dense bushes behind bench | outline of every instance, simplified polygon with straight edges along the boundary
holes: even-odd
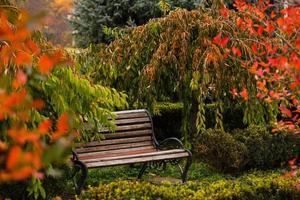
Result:
[[[112,182],[108,184],[102,184],[97,187],[92,187],[82,193],[81,200],[97,200],[134,199],[145,199],[154,200],[158,199],[163,200],[192,200],[207,199],[222,200],[229,199],[250,200],[254,199],[259,200],[275,199],[286,200],[300,199],[300,193],[295,190],[295,179],[286,179],[277,174],[252,174],[233,180],[221,180],[213,182],[204,181],[190,182],[184,185],[172,185],[167,183],[160,185],[154,185],[148,182],[138,182],[124,181]]]
[[[255,168],[260,169],[268,169],[285,165],[287,161],[296,157],[297,157],[300,151],[300,137],[291,134],[283,131],[276,133],[272,133],[270,129],[263,127],[251,126],[245,129],[237,129],[231,132],[226,132],[219,130],[209,129],[200,135],[195,145],[195,149],[199,158],[205,161],[217,169],[224,172],[240,171],[246,169],[251,169]]]

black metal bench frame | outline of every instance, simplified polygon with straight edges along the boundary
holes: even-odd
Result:
[[[158,142],[154,134],[152,118],[150,114],[147,110],[133,110],[131,111],[124,111],[116,112],[116,114],[120,113],[133,112],[146,112],[149,118],[151,125],[151,130],[152,142],[155,149],[159,152],[163,152],[171,148],[172,146],[172,150],[180,150],[185,152],[187,156],[183,156],[176,158],[176,157],[169,159],[149,160],[151,161],[140,162],[138,161],[133,163],[141,163],[142,166],[138,175],[136,178],[141,179],[147,168],[156,168],[160,167],[165,168],[167,163],[178,166],[180,170],[181,174],[182,183],[185,183],[187,181],[187,177],[188,171],[192,163],[192,154],[189,150],[184,148],[184,146],[180,140],[174,137],[165,139],[161,142]],[[74,170],[71,176],[72,176],[75,188],[76,194],[80,194],[88,175],[88,168],[86,164],[82,161],[80,159],[75,149],[72,151],[73,155],[72,159],[73,165]],[[184,159],[186,159],[185,167],[183,169],[179,163],[179,162]],[[131,162],[129,163],[124,163],[120,164],[108,165],[106,166],[112,166],[128,164],[134,164]],[[97,166],[92,168],[98,168]],[[99,166],[102,167],[107,167],[105,166]],[[77,177],[79,174],[79,178]],[[154,154],[155,156],[155,151]]]

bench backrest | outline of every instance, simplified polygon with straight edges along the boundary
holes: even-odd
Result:
[[[105,138],[99,142],[91,142],[76,150],[77,153],[90,153],[102,151],[107,152],[108,150],[110,154],[114,152],[117,153],[128,151],[131,153],[134,151],[141,152],[147,152],[155,150],[156,141],[154,136],[153,129],[152,120],[150,114],[145,110],[130,110],[128,111],[123,111],[115,112],[116,116],[115,122],[116,124],[116,128],[114,133],[112,133],[107,130],[101,131]]]

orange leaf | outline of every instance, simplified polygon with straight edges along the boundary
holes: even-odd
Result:
[[[8,146],[5,142],[1,141],[0,142],[0,152],[3,151],[5,151],[8,147]]]
[[[30,56],[27,52],[19,52],[16,54],[15,63],[16,61],[16,65],[20,65],[31,64],[32,60],[31,54]]]
[[[32,53],[36,55],[40,53],[40,50],[37,44],[31,40],[28,40],[26,44],[29,49]]]
[[[69,118],[67,113],[63,113],[65,114],[62,114],[59,118],[57,122],[57,131],[55,131],[52,135],[52,140],[56,141],[57,140],[61,137],[68,131],[69,127],[69,126],[68,122]]]
[[[265,29],[268,33],[272,33],[275,29],[274,24],[273,26],[270,22]]]
[[[69,118],[67,113],[63,113],[59,118],[57,123],[57,127],[58,131],[62,132],[66,132],[68,130],[69,126],[68,122]]]
[[[240,93],[241,96],[247,101],[249,99],[248,92],[246,88],[244,88]]]
[[[43,74],[48,74],[53,67],[54,63],[51,60],[47,55],[45,55],[41,56],[41,57],[38,64],[39,71]]]
[[[32,102],[32,107],[38,109],[42,109],[45,105],[44,101],[39,99],[37,99]]]
[[[18,163],[20,160],[21,155],[22,151],[20,147],[21,146],[13,146],[10,150],[8,155],[6,164],[6,168],[9,170],[13,169]]]
[[[50,129],[52,125],[52,123],[50,119],[47,119],[40,123],[38,128],[39,132],[42,132],[40,133],[45,134],[50,131]]]
[[[284,24],[284,19],[282,18],[278,18],[277,21],[278,26],[282,27]]]
[[[279,108],[281,112],[291,118],[292,117],[292,113],[288,108],[287,110],[286,106],[282,105],[281,104]]]
[[[36,170],[35,171],[32,167],[26,166],[28,167],[24,167],[18,170],[13,172],[11,175],[12,180],[16,181],[23,180],[27,178],[33,174]]]
[[[276,14],[274,10],[273,10],[270,15],[272,19],[276,17]]]

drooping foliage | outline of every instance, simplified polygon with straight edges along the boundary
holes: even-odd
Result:
[[[178,10],[163,18],[150,21],[147,25],[135,28],[132,32],[115,41],[105,49],[100,52],[101,64],[93,70],[95,81],[101,83],[107,82],[121,91],[125,90],[128,94],[131,105],[139,105],[145,102],[151,104],[157,100],[178,99],[184,102],[184,118],[183,128],[187,140],[189,131],[198,132],[205,129],[204,106],[204,101],[207,94],[212,94],[212,100],[218,103],[216,114],[216,126],[222,128],[222,114],[223,106],[238,99],[233,99],[229,92],[231,88],[249,88],[241,93],[248,101],[244,102],[245,111],[244,122],[249,123],[266,123],[266,119],[273,114],[266,111],[266,105],[256,99],[256,89],[254,76],[247,71],[242,65],[242,59],[246,59],[252,56],[253,52],[249,49],[248,42],[253,39],[239,29],[234,23],[239,14],[232,12],[229,19],[223,18],[219,11],[207,8],[192,11]],[[189,130],[188,125],[189,119],[198,129]],[[223,47],[232,47],[236,46],[240,48],[233,52]],[[222,45],[218,45],[221,40]]]
[[[160,17],[163,13],[160,8],[159,5],[160,0],[96,0],[74,0],[74,10],[70,22],[73,28],[76,44],[82,47],[87,47],[90,43],[97,44],[102,42],[107,43],[114,39],[111,35],[107,34],[102,30],[106,27],[114,28],[115,27],[129,27],[144,24],[150,19]],[[177,7],[182,7],[192,9],[200,2],[196,0],[189,1],[185,0],[169,0],[165,2],[170,5],[170,9],[174,9]]]

